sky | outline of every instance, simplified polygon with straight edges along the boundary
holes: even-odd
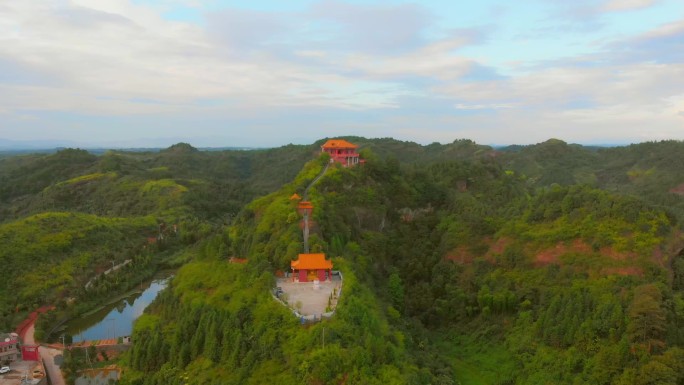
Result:
[[[86,146],[155,147],[184,141],[200,147],[248,146],[261,147],[311,143],[319,138],[349,135],[396,138],[425,144],[467,138],[482,144],[533,144],[552,138],[583,144],[621,144],[668,139],[684,140],[684,0],[478,0],[368,1],[254,0],[0,0],[0,142],[13,143],[58,141]]]

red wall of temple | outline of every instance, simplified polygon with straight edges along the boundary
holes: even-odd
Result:
[[[307,276],[308,270],[299,270],[299,282],[306,282],[308,281]]]
[[[316,272],[318,272],[318,280],[322,282],[325,281],[326,277],[326,270],[320,269]]]

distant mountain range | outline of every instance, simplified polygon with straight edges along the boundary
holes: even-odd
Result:
[[[57,140],[33,140],[21,141],[4,139],[0,138],[0,151],[11,151],[32,150],[53,149],[61,147],[79,147],[79,143],[69,141]]]
[[[80,142],[67,140],[13,140],[0,138],[0,153],[21,153],[32,152],[51,153],[57,150],[67,148],[77,148],[86,149],[93,153],[101,153],[111,149],[139,152],[144,152],[149,151],[154,152],[159,151],[170,146],[171,144],[181,142],[189,142],[189,139],[175,138],[158,138],[141,141],[139,145],[134,141],[103,142],[97,143]],[[212,147],[195,146],[199,149],[207,151],[222,150],[247,150],[273,148],[272,146],[228,146]],[[490,144],[489,146],[497,150],[516,151],[527,145],[509,144]],[[625,143],[601,143],[599,144],[594,143],[582,145],[587,148],[606,148],[629,145]]]
[[[78,148],[85,149],[94,154],[104,153],[108,150],[112,149],[136,152],[159,152],[168,146],[149,147],[139,146],[124,146],[113,144],[109,145],[105,144],[92,144],[61,140],[32,140],[20,141],[4,139],[0,138],[0,153],[28,153],[33,152],[48,153],[52,153],[65,148]],[[199,147],[200,150],[207,151],[238,150],[252,150],[261,148],[259,147],[251,147],[227,146],[225,147]]]

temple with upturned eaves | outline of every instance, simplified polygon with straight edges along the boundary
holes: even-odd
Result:
[[[352,167],[364,162],[360,159],[357,150],[358,146],[343,139],[330,139],[321,146],[321,153],[326,153],[330,155],[331,163],[335,162],[340,164],[344,167]]]

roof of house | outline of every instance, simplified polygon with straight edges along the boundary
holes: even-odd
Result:
[[[295,193],[290,197],[290,200],[300,200],[301,198],[301,196],[299,194]]]
[[[326,143],[322,145],[322,148],[358,148],[358,146],[345,140],[341,139],[331,139],[326,142]]]
[[[16,335],[7,333],[0,333],[0,346],[2,346],[10,344],[14,344],[18,342],[18,338]]]
[[[325,254],[321,253],[315,253],[311,254],[299,254],[297,261],[291,261],[291,268],[299,270],[309,270],[328,269],[332,269],[333,266],[331,261],[325,259]]]

